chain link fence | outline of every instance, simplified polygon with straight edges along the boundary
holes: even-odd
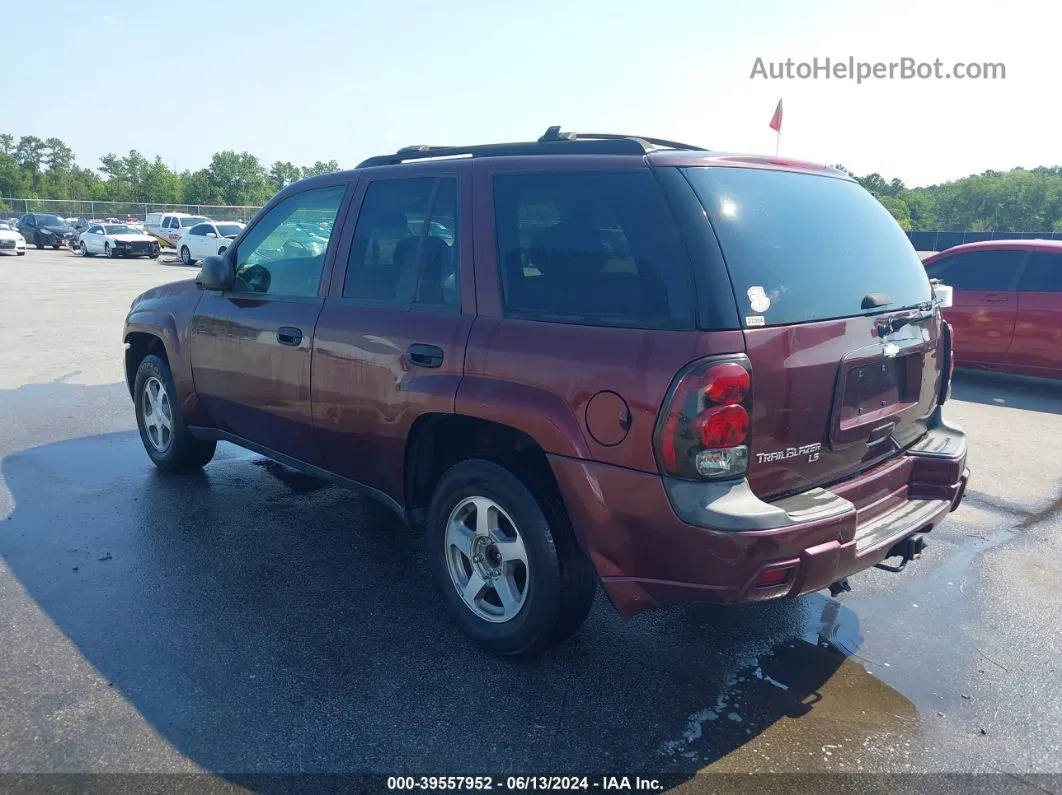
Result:
[[[142,222],[147,214],[155,212],[176,212],[205,216],[218,221],[232,221],[249,222],[260,207],[252,206],[197,205],[140,202],[120,202],[73,200],[60,200],[0,197],[0,218],[17,217],[28,212],[50,213],[65,217],[83,217],[87,219],[103,219],[109,217],[125,218],[132,215]]]

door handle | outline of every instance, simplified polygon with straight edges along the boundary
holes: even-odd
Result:
[[[416,365],[429,368],[439,368],[443,362],[444,354],[442,349],[434,345],[422,344],[411,344],[407,350],[410,362]]]
[[[288,326],[282,326],[277,331],[277,339],[280,344],[291,346],[298,346],[302,340],[302,332],[299,328]]]

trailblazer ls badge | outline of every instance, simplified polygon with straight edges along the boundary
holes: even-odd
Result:
[[[808,463],[813,463],[819,460],[821,447],[821,443],[814,443],[797,447],[791,447],[784,450],[767,453],[757,453],[758,463],[765,463],[790,459],[806,455]]]

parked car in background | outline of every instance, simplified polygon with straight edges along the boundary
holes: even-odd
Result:
[[[160,245],[157,239],[125,224],[94,224],[80,235],[79,248],[84,257],[99,254],[111,257],[138,257],[142,256],[157,257],[160,251]]]
[[[968,477],[965,435],[941,416],[949,385],[948,340],[933,287],[904,232],[876,199],[838,169],[779,158],[725,155],[654,139],[563,135],[553,127],[537,142],[407,150],[371,158],[352,171],[323,175],[290,185],[273,198],[222,256],[205,257],[197,279],[155,287],[133,301],[124,328],[126,374],[142,442],[156,467],[181,473],[204,466],[224,439],[376,498],[425,535],[426,562],[455,623],[475,641],[502,655],[529,655],[574,633],[590,609],[598,579],[623,616],[683,601],[749,602],[847,588],[847,576],[892,558],[915,559],[927,534],[960,504]],[[287,245],[312,226],[325,246]]]
[[[105,221],[100,219],[91,219],[81,216],[72,221],[71,224],[74,230],[74,242],[79,244],[80,235],[92,225],[105,223]]]
[[[929,276],[943,281],[954,289],[953,305],[944,313],[954,332],[955,362],[959,366],[1062,379],[1062,240],[995,240],[955,246],[926,259],[924,264]]]
[[[143,227],[145,232],[158,238],[162,244],[168,247],[176,247],[182,234],[199,224],[210,221],[208,217],[202,216],[174,212],[170,213],[147,213]]]
[[[27,213],[21,217],[17,223],[17,229],[28,242],[32,242],[39,250],[49,246],[58,249],[65,245],[73,245],[74,231],[72,226],[57,215],[48,213]]]
[[[190,265],[204,257],[216,255],[224,253],[244,228],[245,224],[234,222],[210,222],[200,223],[188,229],[179,239],[177,247],[182,263]]]
[[[13,253],[19,256],[25,255],[26,251],[26,241],[20,232],[12,225],[4,222],[0,222],[0,253],[5,254],[9,254]]]

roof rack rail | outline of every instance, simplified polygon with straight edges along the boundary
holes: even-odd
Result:
[[[370,157],[359,164],[356,168],[396,164],[415,160],[472,157],[520,156],[560,154],[645,154],[660,149],[673,149],[705,151],[702,147],[651,137],[601,133],[582,133],[562,132],[559,126],[551,126],[537,141],[463,146],[447,146],[417,145],[404,147],[392,154]]]

